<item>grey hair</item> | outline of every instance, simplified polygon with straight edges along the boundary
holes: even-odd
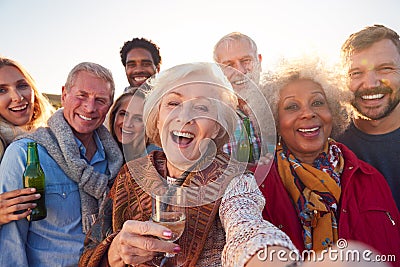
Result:
[[[150,79],[149,84],[152,88],[146,97],[144,108],[143,117],[146,124],[146,134],[156,145],[161,146],[161,142],[159,132],[157,128],[157,124],[160,106],[164,95],[172,89],[184,84],[195,83],[203,83],[219,87],[223,90],[219,90],[220,94],[215,96],[217,100],[218,119],[218,123],[222,126],[220,132],[215,140],[218,149],[222,147],[233,133],[236,125],[237,118],[235,112],[238,101],[236,96],[230,83],[218,65],[214,63],[199,62],[179,65],[159,73],[156,77]],[[203,78],[201,81],[197,80],[190,80],[190,75],[201,74]]]
[[[219,62],[219,59],[217,54],[216,51],[221,44],[229,45],[229,43],[242,40],[245,40],[250,44],[256,58],[257,58],[258,50],[255,41],[248,36],[242,33],[238,32],[232,32],[222,37],[215,45],[213,51],[213,58],[215,62]]]
[[[318,57],[302,57],[304,58],[290,60],[282,59],[279,64],[275,72],[271,72],[263,76],[262,85],[262,90],[271,108],[276,124],[276,132],[279,133],[279,126],[278,105],[280,101],[280,94],[281,90],[291,83],[298,80],[309,80],[318,84],[322,87],[332,115],[332,119],[333,123],[331,136],[335,138],[343,132],[348,126],[350,122],[350,117],[347,111],[346,105],[352,94],[346,89],[346,85],[344,77],[341,72],[339,66],[329,67]]]
[[[112,103],[114,98],[115,90],[115,85],[112,74],[110,70],[98,64],[90,62],[82,62],[75,66],[70,72],[67,78],[67,80],[65,84],[65,89],[66,89],[68,93],[72,87],[73,87],[77,77],[77,74],[82,71],[85,71],[109,83],[111,89],[110,102],[110,106]]]

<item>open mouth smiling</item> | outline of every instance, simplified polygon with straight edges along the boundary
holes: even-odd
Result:
[[[9,110],[13,111],[14,112],[18,112],[26,110],[28,108],[28,104],[23,104],[25,105],[22,105],[14,107],[9,108]]]
[[[242,79],[242,80],[233,81],[233,84],[237,85],[241,85],[246,83],[247,82],[246,79]]]
[[[374,100],[383,98],[386,95],[382,94],[374,94],[372,95],[364,95],[360,97],[364,100]]]
[[[90,121],[94,118],[90,118],[80,114],[77,115],[82,119],[86,121]]]
[[[122,128],[121,127],[121,132],[125,134],[133,134],[133,131],[129,131]]]
[[[133,77],[133,81],[134,80],[137,82],[142,83],[148,79],[148,77],[146,76],[135,76],[137,77]]]
[[[313,136],[318,134],[321,127],[317,126],[318,127],[306,128],[298,128],[300,129],[296,130],[304,135],[309,136]]]
[[[188,145],[194,140],[195,136],[194,134],[189,132],[179,131],[178,131],[175,130],[171,132],[171,137],[173,141],[179,145],[186,146]]]

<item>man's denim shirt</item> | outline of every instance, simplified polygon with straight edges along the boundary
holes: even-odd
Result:
[[[14,267],[25,266],[77,266],[82,249],[85,236],[82,231],[80,197],[77,183],[73,181],[65,174],[42,146],[38,145],[39,160],[46,177],[46,196],[47,217],[39,221],[29,222],[25,219],[14,221],[0,227],[0,266],[10,266]],[[26,163],[27,143],[33,140],[27,139],[21,139],[11,144],[7,149],[0,166],[0,193],[24,187],[22,178]],[[103,147],[96,133],[95,138],[98,149],[90,162],[96,171],[106,173],[108,168]],[[85,150],[78,139],[77,144],[80,148],[81,158],[84,158]]]

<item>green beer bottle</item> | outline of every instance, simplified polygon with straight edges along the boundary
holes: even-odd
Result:
[[[41,196],[40,199],[34,201],[37,205],[32,211],[30,215],[27,216],[28,221],[35,221],[43,219],[47,217],[47,212],[45,202],[45,176],[40,164],[38,155],[37,144],[36,142],[28,142],[27,157],[27,161],[26,168],[23,175],[23,182],[25,188],[32,187],[36,188],[36,193],[40,193]]]
[[[252,162],[254,161],[253,156],[253,148],[254,150],[253,143],[251,138],[250,129],[250,121],[248,117],[244,117],[243,120],[243,126],[241,135],[241,139],[239,141],[237,149],[237,160],[243,162]]]

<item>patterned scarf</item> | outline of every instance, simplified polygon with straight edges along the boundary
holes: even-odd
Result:
[[[343,170],[344,162],[342,154],[335,141],[331,139],[325,143],[323,152],[317,157],[312,165],[300,162],[286,147],[279,144],[277,146],[277,161],[279,173],[285,187],[293,200],[303,228],[303,236],[305,248],[320,251],[333,245],[338,240],[337,221],[337,209],[341,193],[340,182],[340,176]]]

